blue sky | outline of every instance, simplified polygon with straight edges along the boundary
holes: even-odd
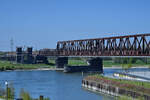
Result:
[[[10,39],[13,38],[14,42],[14,51],[16,46],[32,46],[36,49],[49,48],[55,48],[57,41],[70,40],[78,39],[95,38],[116,35],[136,34],[139,33],[150,33],[150,0],[0,0],[0,50],[6,51],[10,50]]]

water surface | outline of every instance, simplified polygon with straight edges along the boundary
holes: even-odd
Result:
[[[101,94],[95,93],[82,89],[81,85],[81,81],[83,78],[82,74],[80,73],[75,73],[67,74],[62,72],[52,71],[12,71],[8,72],[0,72],[0,85],[4,87],[4,83],[6,80],[10,82],[8,83],[13,83],[15,89],[16,95],[16,97],[19,97],[19,91],[23,88],[27,91],[33,96],[31,97],[37,98],[40,96],[38,95],[43,95],[44,97],[48,97],[52,100],[113,100],[113,98],[112,97]],[[85,73],[84,75],[86,75]]]

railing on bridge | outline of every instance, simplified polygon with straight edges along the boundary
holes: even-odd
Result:
[[[135,35],[122,36],[112,37],[101,38],[93,39],[89,39],[79,40],[63,41],[59,41],[57,44],[57,52],[59,56],[150,56],[150,34],[139,34]]]

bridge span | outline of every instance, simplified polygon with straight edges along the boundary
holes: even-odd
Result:
[[[150,33],[148,34],[142,34],[130,35],[122,36],[110,37],[91,39],[76,40],[64,41],[58,41],[57,44],[56,50],[52,51],[49,50],[41,51],[40,54],[49,57],[49,56],[53,56],[57,57],[56,62],[57,69],[58,68],[64,68],[68,71],[79,71],[83,70],[87,71],[88,68],[88,71],[94,70],[103,72],[103,60],[102,62],[103,57],[150,57]],[[73,67],[71,66],[66,66],[68,63],[68,57],[92,57],[94,58],[89,61],[90,65],[88,67],[82,66]]]
[[[58,56],[93,56],[105,56],[103,57],[110,56],[130,56],[137,56],[139,57],[144,56],[142,57],[150,56],[150,34],[138,34],[136,35],[131,35],[123,36],[111,37],[101,38],[91,39],[77,40],[63,41],[59,41],[57,44],[57,50]]]

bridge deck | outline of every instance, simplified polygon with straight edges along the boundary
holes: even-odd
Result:
[[[57,43],[57,47],[58,55],[63,56],[116,56],[150,56],[150,34],[137,34],[139,35],[135,35],[112,37],[103,38],[91,39],[78,40],[66,41],[60,41]]]
[[[45,51],[41,52],[41,55],[48,56],[55,56],[72,57],[149,57],[150,55],[150,33],[146,34],[140,34],[123,36],[111,37],[102,38],[90,39],[77,40],[63,41],[58,41],[57,44],[56,50],[52,51]]]

